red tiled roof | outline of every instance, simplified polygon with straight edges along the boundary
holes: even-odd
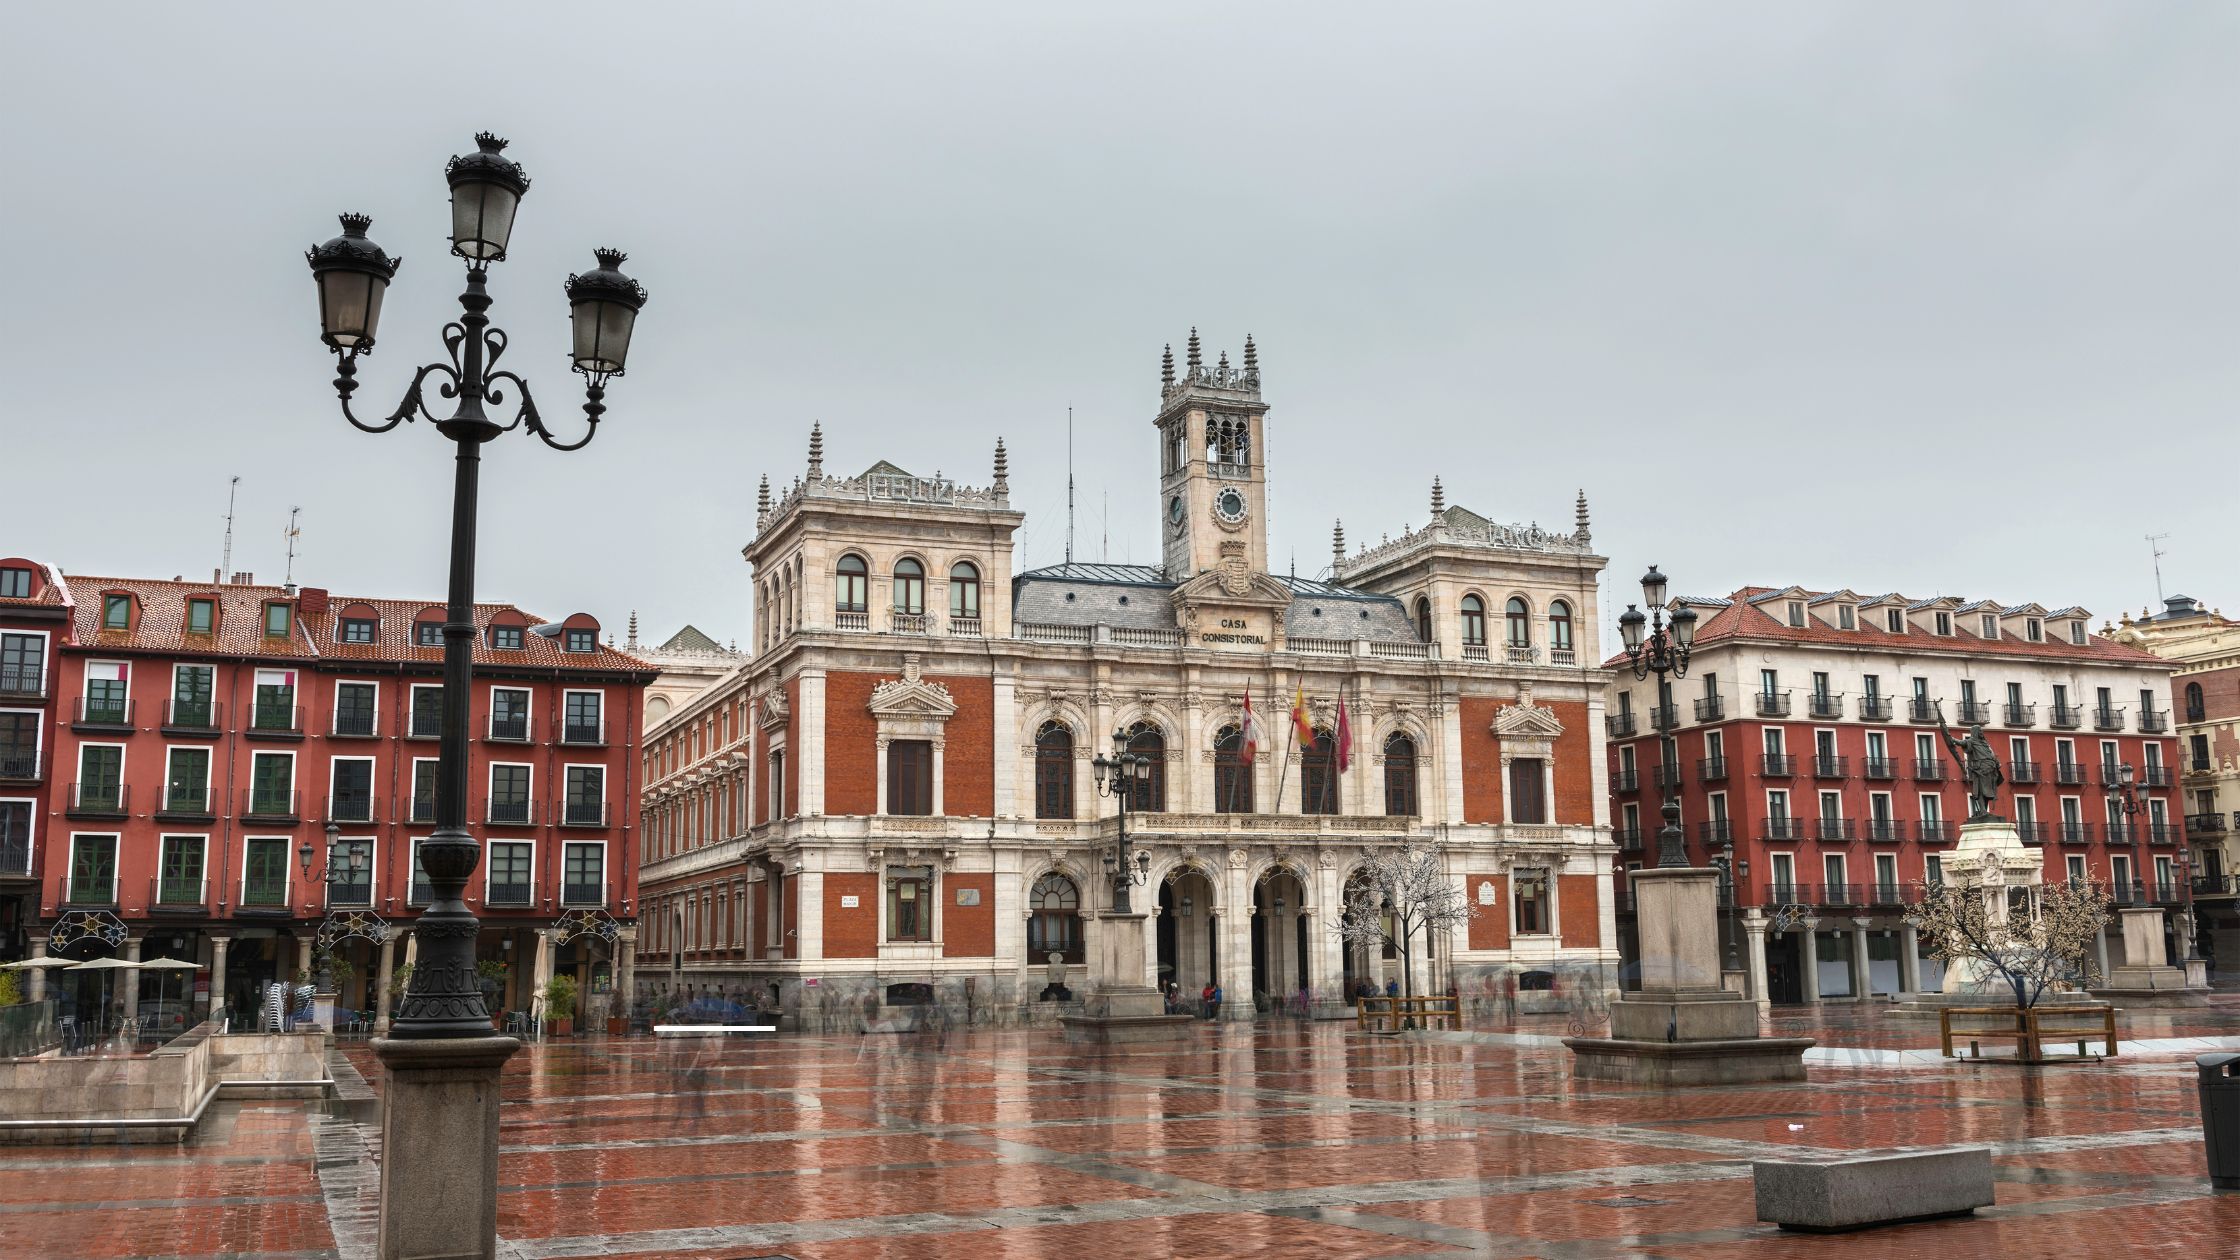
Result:
[[[414,621],[423,610],[442,608],[440,601],[376,599],[329,594],[323,612],[301,612],[301,601],[278,586],[210,583],[75,575],[70,578],[79,598],[73,623],[79,648],[192,653],[441,665],[443,648],[417,646],[413,640]],[[654,666],[600,643],[589,653],[564,652],[558,640],[525,630],[522,649],[491,649],[486,631],[494,618],[515,613],[534,627],[545,620],[507,603],[478,603],[474,615],[479,632],[473,656],[477,666],[655,673]],[[373,608],[378,619],[373,643],[358,644],[338,642],[338,624],[343,609],[361,603]],[[135,628],[129,632],[101,630],[102,592],[127,592],[140,604]],[[187,600],[205,596],[219,600],[217,634],[189,635],[185,630]],[[290,636],[282,640],[263,634],[265,604],[284,599],[299,609]]]
[[[2062,659],[2113,665],[2169,665],[2161,657],[2091,634],[2083,646],[2050,637],[2037,643],[2005,632],[1993,640],[1972,632],[1955,617],[1954,634],[1940,637],[1917,630],[1895,635],[1861,616],[1856,629],[1837,629],[1808,614],[1805,627],[1792,626],[1749,601],[1752,597],[1790,589],[1755,586],[1735,590],[1726,606],[1709,611],[1698,624],[1695,641],[1698,650],[1725,640],[1796,643],[1831,647],[1876,648],[1894,652],[1941,651],[2041,659]],[[1622,652],[1612,656],[1605,666],[1622,665],[1627,659]]]
[[[58,571],[52,567],[27,558],[12,558],[37,570],[41,578],[38,593],[27,597],[0,597],[0,608],[59,607],[69,602],[69,589]]]

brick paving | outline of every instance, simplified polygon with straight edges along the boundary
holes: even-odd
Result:
[[[1196,1028],[1179,1044],[1086,1055],[1034,1030],[698,1043],[595,1039],[528,1048],[508,1069],[502,1124],[501,1253],[517,1260],[580,1255],[816,1258],[1304,1255],[1335,1257],[1479,1255],[1577,1260],[1780,1260],[1785,1257],[2235,1255],[2240,1198],[2207,1187],[2189,1057],[2151,1052],[2033,1071],[1989,1064],[1814,1065],[1807,1084],[1664,1092],[1572,1080],[1557,1024],[1411,1039],[1365,1037],[1344,1025]],[[245,1256],[273,1260],[371,1256],[377,1143],[370,1127],[301,1103],[219,1103],[193,1142],[181,1147],[0,1148],[0,1257]],[[1765,1153],[1961,1142],[1994,1146],[1998,1204],[1975,1217],[1830,1237],[1787,1235],[1755,1222],[1747,1161]],[[1934,1026],[1854,1010],[1776,1022],[1840,1046],[1906,1050],[1934,1040]],[[2126,1039],[2240,1036],[2240,1007],[2126,1021]],[[372,1075],[364,1046],[345,1051]]]

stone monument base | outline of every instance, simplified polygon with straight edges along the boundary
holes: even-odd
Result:
[[[496,1251],[500,1076],[504,1064],[522,1046],[518,1038],[495,1036],[454,1039],[373,1039],[372,1048],[382,1063],[380,1193],[377,1253],[381,1260],[463,1260],[494,1257]]]
[[[1582,1079],[1662,1086],[1722,1085],[1777,1081],[1802,1081],[1807,1079],[1802,1054],[1817,1043],[1811,1038],[1752,1037],[1674,1042],[1569,1037],[1563,1042],[1574,1054],[1574,1075]],[[1756,1003],[1745,1003],[1754,1012]]]
[[[1064,1015],[1058,1019],[1069,1044],[1129,1044],[1172,1040],[1187,1036],[1194,1019],[1189,1014],[1166,1014],[1164,1000],[1159,991],[1146,987],[1135,989],[1110,989],[1091,996],[1082,1015]]]
[[[2208,1006],[2209,992],[2206,986],[2196,988],[2188,985],[2185,972],[2174,966],[2138,966],[2120,965],[2111,969],[2108,985],[2091,990],[2093,997],[2121,1008],[2187,1008]]]

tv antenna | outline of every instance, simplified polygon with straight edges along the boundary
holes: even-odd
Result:
[[[240,476],[237,475],[230,477],[228,503],[221,568],[217,580],[222,583],[230,579],[236,497]]]
[[[1075,514],[1075,483],[1073,465],[1073,409],[1070,404],[1067,409],[1067,455],[1068,477],[1067,526],[1065,555],[1065,562],[1069,567],[1074,561]]]
[[[2153,560],[2158,602],[2164,599],[2163,581],[2159,565],[2160,558],[2166,553],[2159,546],[2160,542],[2170,537],[2169,533],[2145,535],[2145,540],[2149,542]]]
[[[302,507],[293,505],[290,512],[289,523],[285,535],[287,554],[283,585],[292,585],[292,574],[293,562],[296,552],[296,542],[302,532],[298,523]]]

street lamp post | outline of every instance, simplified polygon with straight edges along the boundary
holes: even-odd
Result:
[[[368,870],[368,855],[354,848],[345,850],[340,847],[340,826],[330,821],[324,829],[326,838],[325,863],[319,882],[330,889],[334,884],[355,882],[355,877]],[[319,965],[318,992],[333,993],[331,955],[323,950],[317,957]],[[300,868],[308,884],[317,850],[307,841],[299,846],[298,855]]]
[[[1112,891],[1112,909],[1115,914],[1131,915],[1130,887],[1148,883],[1149,853],[1137,853],[1131,863],[1126,832],[1128,813],[1133,795],[1151,780],[1152,757],[1128,751],[1127,731],[1117,729],[1113,735],[1113,748],[1110,757],[1100,754],[1091,761],[1097,791],[1116,800],[1119,830],[1113,845],[1103,856],[1103,863]]]
[[[2115,767],[2116,783],[2104,790],[2124,815],[2126,832],[2137,835],[2136,818],[2142,811],[2136,790],[2136,769],[2126,761]],[[2191,875],[2191,855],[2190,848],[2179,851],[2178,859],[2181,881],[2184,891],[2184,963],[2198,961]],[[2143,892],[2143,880],[2134,879],[2134,889]]]
[[[307,252],[319,299],[323,340],[339,360],[334,384],[345,419],[359,430],[381,434],[408,420],[426,419],[455,444],[455,473],[444,651],[443,705],[433,833],[418,846],[432,900],[413,926],[420,952],[388,1037],[375,1042],[391,1086],[382,1094],[385,1150],[416,1152],[414,1159],[382,1161],[378,1251],[382,1256],[495,1254],[497,1073],[520,1042],[493,1035],[474,965],[479,923],[463,899],[481,852],[466,823],[478,480],[481,445],[520,426],[558,450],[578,450],[595,436],[608,380],[623,374],[635,319],[646,299],[645,290],[619,270],[625,254],[599,248],[595,270],[567,277],[572,368],[586,378],[584,437],[563,443],[546,427],[526,380],[495,365],[509,345],[505,331],[491,326],[486,281],[491,264],[505,259],[518,205],[530,184],[520,165],[503,155],[506,141],[482,132],[475,153],[452,157],[445,170],[452,208],[451,253],[467,262],[460,316],[441,329],[448,360],[418,367],[393,413],[369,424],[351,411],[358,359],[374,348],[383,296],[400,263],[368,238],[369,217],[343,214],[342,233]],[[432,375],[454,407],[447,417],[430,412],[422,389]],[[505,404],[501,384],[520,395],[513,417],[502,424],[485,409]],[[448,1213],[427,1212],[426,1204],[452,1203]],[[430,1145],[445,1151],[439,1158],[419,1157]]]
[[[1695,633],[1696,613],[1684,605],[1665,618],[1667,579],[1654,564],[1642,578],[1643,601],[1652,610],[1646,615],[1630,603],[1619,621],[1626,654],[1637,680],[1655,675],[1658,681],[1657,713],[1665,718],[1660,746],[1665,781],[1657,867],[1664,868],[1689,867],[1680,821],[1679,774],[1677,759],[1676,719],[1669,682],[1686,674]]]

